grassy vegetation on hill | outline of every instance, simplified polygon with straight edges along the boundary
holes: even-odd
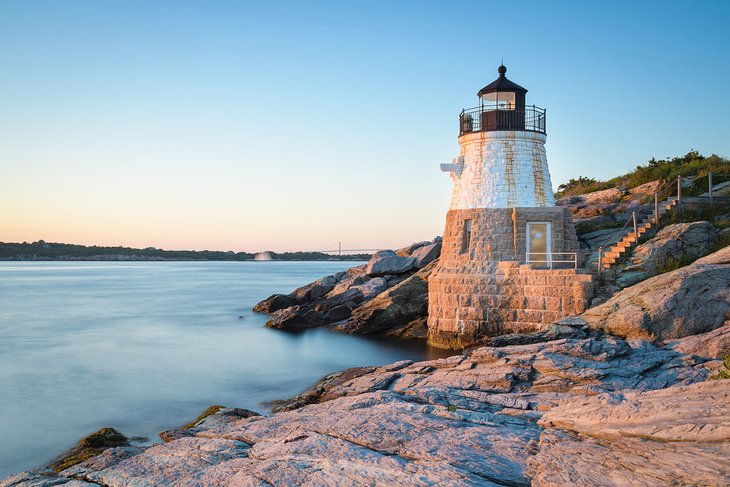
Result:
[[[606,181],[598,181],[592,178],[582,177],[572,179],[558,187],[557,198],[578,195],[605,189],[622,187],[628,189],[656,180],[673,181],[679,176],[690,178],[706,176],[710,172],[718,176],[713,182],[717,183],[730,179],[730,160],[715,154],[707,157],[694,150],[692,150],[683,156],[659,160],[652,158],[647,164],[638,166],[633,171]],[[698,179],[696,187],[686,188],[686,195],[692,195],[706,191],[707,179]]]

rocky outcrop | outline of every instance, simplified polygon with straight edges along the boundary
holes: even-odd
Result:
[[[371,276],[381,276],[391,274],[400,274],[408,271],[414,268],[416,258],[412,257],[405,257],[397,255],[393,250],[384,250],[374,253],[367,265],[366,270],[367,274]]]
[[[218,405],[214,405],[205,410],[194,420],[178,429],[168,430],[159,433],[160,438],[166,442],[173,441],[180,438],[194,436],[203,428],[209,427],[213,424],[223,424],[235,420],[257,416],[261,416],[259,413],[243,408],[229,408]]]
[[[667,340],[708,332],[723,325],[730,317],[730,245],[685,267],[649,279],[619,292],[605,303],[590,309],[580,316],[593,327],[615,335],[627,338],[641,338],[651,340]]]
[[[617,279],[617,283],[621,288],[630,286],[660,273],[664,269],[685,265],[709,253],[715,241],[717,232],[711,223],[707,221],[696,221],[698,222],[673,224],[663,228],[650,240],[638,246],[634,249],[629,263],[621,271]]]
[[[77,445],[60,456],[49,465],[49,468],[55,472],[61,471],[98,455],[107,449],[122,446],[129,446],[129,440],[124,435],[112,428],[103,428],[79,440]]]
[[[289,294],[275,294],[254,306],[254,311],[272,315],[266,326],[282,329],[297,330],[333,324],[335,330],[347,333],[377,334],[406,339],[422,339],[426,337],[427,291],[426,280],[441,250],[441,239],[437,237],[434,241],[419,242],[395,251],[381,251],[374,254],[368,263],[318,280],[301,287]]]
[[[421,269],[429,264],[439,257],[441,251],[442,245],[441,241],[436,241],[417,249],[411,254],[415,260],[415,268]]]
[[[694,355],[706,358],[714,358],[718,359],[730,355],[730,321],[726,321],[724,325],[712,331],[705,333],[686,337],[668,342],[666,346],[681,353],[690,355]]]
[[[581,195],[564,197],[557,200],[556,205],[570,208],[577,223],[590,223],[593,227],[608,228],[617,224],[621,225],[630,215],[630,211],[647,207],[646,203],[652,199],[654,194],[663,184],[659,181],[653,181],[630,189],[620,188],[614,188],[586,193]]]
[[[188,486],[242,485],[602,485],[610,478],[621,484],[692,483],[692,478],[705,485],[722,485],[730,481],[730,416],[727,381],[707,381],[711,362],[639,340],[627,341],[585,330],[573,319],[562,325],[583,338],[568,338],[530,344],[477,348],[469,354],[424,362],[401,361],[387,366],[353,369],[329,376],[308,392],[278,407],[279,412],[268,417],[234,414],[223,408],[195,423],[189,434],[160,445],[116,448],[56,474],[25,473],[5,480],[0,486],[59,485],[173,485]]]
[[[546,413],[538,423],[546,429],[540,438],[537,454],[528,461],[530,467],[528,471],[535,485],[555,486],[576,485],[726,485],[730,482],[730,390],[727,381],[717,380],[647,392],[626,391],[583,398],[573,398],[562,401],[559,406]]]
[[[409,327],[414,321],[421,320],[424,327],[423,331],[424,337],[427,331],[423,319],[426,315],[428,310],[428,278],[436,263],[431,263],[419,272],[391,288],[354,310],[350,318],[339,324],[335,325],[334,329],[341,332],[357,334],[396,334],[403,329]]]

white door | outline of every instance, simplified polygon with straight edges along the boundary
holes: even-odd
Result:
[[[527,262],[531,264],[535,267],[545,268],[550,267],[551,261],[551,224],[548,222],[529,222],[527,225],[527,246],[526,250],[527,254]]]

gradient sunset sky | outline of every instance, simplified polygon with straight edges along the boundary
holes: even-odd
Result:
[[[51,241],[99,245],[247,251],[314,250],[335,246],[388,248],[432,238],[442,232],[451,188],[450,178],[437,167],[458,154],[458,112],[477,104],[476,91],[497,77],[497,68],[503,57],[508,77],[528,89],[527,103],[547,108],[547,152],[554,186],[580,175],[607,179],[654,158],[682,155],[691,149],[730,156],[730,1],[504,2],[347,1],[323,2],[165,1],[7,1],[0,2],[0,241]]]

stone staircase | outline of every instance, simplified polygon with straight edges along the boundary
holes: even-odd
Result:
[[[654,211],[636,224],[636,233],[632,227],[624,237],[611,247],[604,251],[599,267],[598,259],[588,263],[589,267],[594,273],[598,273],[599,268],[604,272],[609,270],[619,259],[624,253],[634,247],[642,235],[646,233],[651,229],[657,226],[657,216]],[[673,210],[678,204],[678,199],[675,197],[670,197],[658,205],[658,218]]]

